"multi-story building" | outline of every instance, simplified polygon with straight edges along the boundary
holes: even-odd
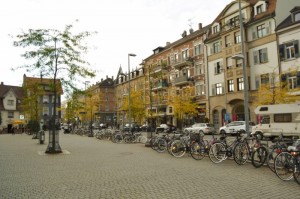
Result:
[[[290,7],[290,13],[286,13],[286,18],[276,27],[276,32],[278,36],[279,54],[279,69],[281,76],[281,82],[284,82],[288,87],[288,89],[291,94],[299,96],[300,94],[300,55],[299,51],[300,51],[299,45],[300,31],[300,6]]]
[[[10,133],[11,129],[14,125],[17,129],[21,129],[26,122],[21,107],[21,103],[23,99],[23,88],[21,87],[6,85],[2,82],[1,81],[0,88],[0,122],[0,129],[1,133],[2,131]]]
[[[146,80],[146,86],[145,90],[149,93],[148,97],[146,101],[147,107],[147,114],[149,118],[152,118],[152,123],[156,124],[167,123],[177,125],[177,118],[174,117],[172,104],[171,106],[170,101],[175,95],[181,95],[182,90],[189,88],[193,97],[198,104],[199,113],[196,117],[187,119],[187,123],[192,122],[200,122],[208,119],[208,102],[206,86],[207,82],[206,70],[205,50],[204,41],[206,37],[205,33],[208,27],[202,28],[202,24],[200,22],[198,30],[194,31],[191,28],[188,34],[185,30],[182,35],[182,38],[172,43],[167,42],[166,46],[157,48],[153,50],[153,54],[144,60],[144,68],[148,77]]]
[[[145,118],[143,115],[142,117],[136,114],[139,111],[135,111],[138,107],[136,106],[143,106],[142,108],[145,112],[145,105],[144,107],[145,97],[145,75],[143,67],[139,65],[136,69],[130,70],[130,73],[123,73],[122,69],[120,66],[115,83],[115,101],[116,113],[114,118],[116,123],[117,127],[122,127],[130,122],[133,123],[145,123]],[[130,86],[130,95],[131,103],[130,101],[131,113],[131,117],[129,121],[129,111],[128,107],[129,101],[129,84]],[[141,114],[144,115],[146,114]]]
[[[25,90],[25,98],[28,100],[35,100],[32,102],[28,102],[32,104],[31,111],[37,112],[36,116],[33,117],[34,114],[29,114],[28,109],[25,118],[28,120],[38,120],[41,124],[45,124],[46,126],[50,126],[50,121],[54,115],[54,107],[56,101],[56,119],[55,123],[57,124],[61,123],[61,113],[60,109],[61,105],[61,96],[63,93],[61,82],[58,78],[55,83],[56,87],[56,99],[55,99],[53,79],[45,78],[41,77],[39,78],[31,77],[27,77],[24,73],[23,80],[23,87]],[[29,98],[34,95],[38,96],[35,98]]]

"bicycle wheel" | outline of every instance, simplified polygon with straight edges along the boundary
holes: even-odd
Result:
[[[186,148],[184,143],[180,140],[177,140],[173,142],[171,146],[171,152],[174,157],[183,157],[181,156],[185,155],[186,152]]]
[[[226,159],[227,159],[226,150],[226,146],[224,144],[220,143],[216,143],[212,145],[209,151],[209,156],[210,160],[214,163],[219,163]]]
[[[276,157],[278,154],[276,150],[278,149],[275,148],[271,150],[270,150],[267,157],[267,164],[271,171],[275,173],[275,161]]]
[[[122,134],[116,134],[114,137],[114,141],[117,143],[121,143],[123,141],[123,137]]]
[[[204,158],[205,156],[205,145],[204,147],[203,143],[199,142],[200,143],[196,142],[191,145],[190,153],[193,159],[198,160],[200,160]]]
[[[268,155],[267,149],[263,146],[262,146],[258,148],[252,153],[251,160],[251,162],[254,167],[258,168],[260,167],[266,162]]]
[[[143,143],[141,144],[145,144],[147,141],[147,137],[142,135],[138,137],[138,142]]]
[[[282,152],[276,157],[275,162],[275,172],[276,174],[281,180],[286,181],[291,180],[293,177],[293,156],[288,152]]]
[[[151,138],[150,142],[149,140],[150,145],[153,150],[157,150],[158,144],[157,146],[157,142],[159,138],[158,137],[155,137]]]
[[[157,147],[156,151],[162,153],[165,151],[166,151],[167,147],[167,143],[165,139],[163,138],[161,138],[157,140]]]
[[[239,165],[244,165],[247,161],[249,158],[249,154],[250,154],[247,144],[243,142],[239,143],[235,146],[233,151],[234,157],[234,161]]]
[[[297,158],[297,162],[296,160],[297,164],[295,166],[294,164],[293,176],[296,182],[300,185],[300,156],[298,155],[294,158]]]

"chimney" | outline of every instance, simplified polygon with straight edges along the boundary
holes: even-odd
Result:
[[[198,25],[200,31],[202,28],[202,23],[200,23]]]
[[[166,46],[170,45],[171,43],[170,42],[166,42]]]
[[[1,81],[1,85],[4,85],[3,81],[2,83]]]
[[[108,79],[108,75],[106,75],[106,79]]]
[[[112,76],[111,79],[114,80],[114,76]]]

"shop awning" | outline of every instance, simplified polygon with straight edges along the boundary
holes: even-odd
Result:
[[[25,121],[23,120],[14,120],[13,119],[12,124],[25,124]]]

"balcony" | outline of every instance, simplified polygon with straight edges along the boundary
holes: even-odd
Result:
[[[183,75],[185,76],[182,76],[175,78],[174,82],[172,83],[176,86],[178,86],[191,83],[193,82],[193,79],[192,78],[187,76],[188,75]]]
[[[151,70],[150,74],[162,73],[167,72],[167,66],[165,65],[158,65],[160,66],[153,67]]]
[[[168,87],[168,83],[166,82],[157,82],[159,83],[154,83],[153,87],[152,88],[153,91],[156,90],[166,89]]]
[[[184,59],[184,58],[178,60],[171,63],[173,66],[173,67],[177,69],[185,66],[191,66],[193,62],[192,58],[191,57],[187,57],[187,58]]]

